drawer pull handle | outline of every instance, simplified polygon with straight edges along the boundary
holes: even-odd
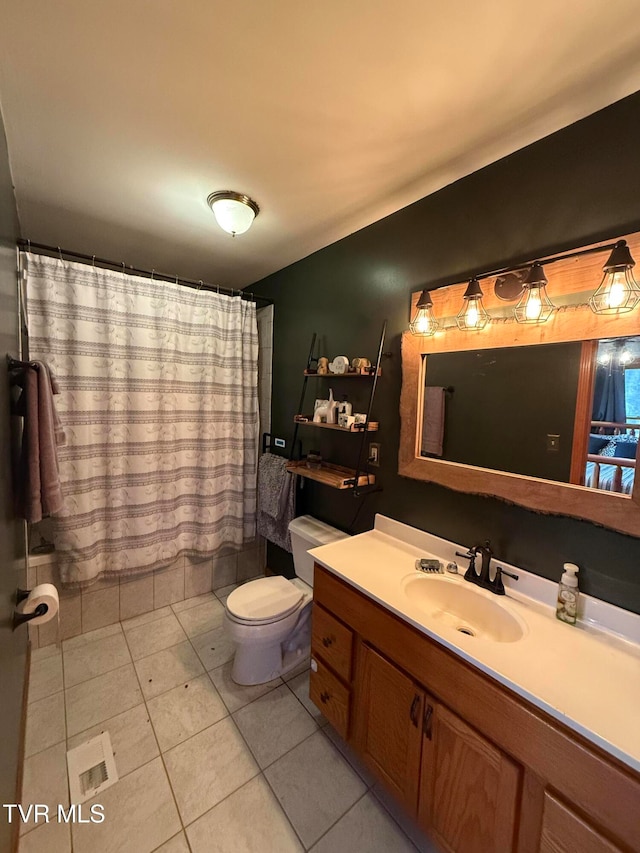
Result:
[[[410,712],[410,719],[414,726],[418,727],[418,713],[420,701],[420,694],[415,694],[411,707]]]
[[[331,698],[331,694],[327,691],[323,691],[320,695],[321,703],[326,704]]]
[[[327,648],[333,644],[335,640],[335,636],[330,636],[326,637],[323,637],[322,640],[323,645]]]
[[[433,706],[429,704],[426,708],[425,711],[423,723],[423,732],[427,739],[431,740],[432,736],[432,726],[433,710]]]

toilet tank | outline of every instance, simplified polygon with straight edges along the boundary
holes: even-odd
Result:
[[[311,549],[349,537],[347,534],[309,515],[304,515],[292,520],[289,525],[295,570],[296,576],[313,587],[313,559],[307,552]]]

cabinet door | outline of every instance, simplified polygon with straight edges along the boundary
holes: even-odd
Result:
[[[421,747],[421,726],[425,697],[425,692],[400,670],[364,643],[358,661],[358,675],[356,699],[356,709],[354,714],[356,747],[367,765],[383,780],[393,793],[412,813],[416,813]]]
[[[418,818],[424,828],[428,829],[447,851],[454,853],[507,853],[515,849],[516,810],[519,797],[521,768],[488,741],[442,705],[436,705],[431,715],[427,706],[425,717]]]
[[[602,836],[598,831],[550,793],[545,792],[541,838],[539,849],[541,853],[573,853],[578,850],[582,853],[621,853],[620,849]]]

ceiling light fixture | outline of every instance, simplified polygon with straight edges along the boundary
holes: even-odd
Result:
[[[523,284],[523,293],[514,310],[515,320],[520,323],[543,323],[549,318],[555,308],[546,292],[547,279],[541,264],[537,262],[532,265]]]
[[[208,195],[207,202],[214,214],[219,226],[225,231],[233,236],[244,233],[250,228],[259,211],[259,206],[247,195],[231,191],[217,191]]]
[[[463,297],[464,303],[460,311],[456,317],[456,321],[459,329],[464,331],[481,330],[486,326],[490,318],[488,313],[484,307],[482,300],[483,293],[477,278],[472,278],[469,283]]]
[[[423,290],[416,306],[417,312],[413,320],[410,324],[410,332],[414,335],[429,337],[434,335],[439,330],[440,326],[434,314],[432,298],[427,290]]]

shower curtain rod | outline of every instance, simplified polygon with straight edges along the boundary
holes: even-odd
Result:
[[[20,248],[29,251],[35,250],[39,254],[51,253],[54,257],[58,255],[62,261],[64,255],[71,259],[75,259],[105,268],[109,268],[118,271],[138,274],[156,280],[172,282],[195,289],[202,289],[232,296],[236,294],[249,301],[261,302],[267,305],[275,304],[273,300],[250,292],[209,284],[204,282],[158,272],[154,270],[146,270],[127,265],[123,262],[118,262],[68,250],[62,249],[58,246],[52,246],[33,242],[27,239],[18,239],[17,244]]]

